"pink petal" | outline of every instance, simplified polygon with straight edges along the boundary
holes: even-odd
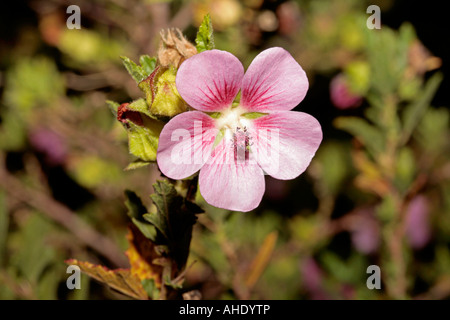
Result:
[[[309,86],[307,77],[301,66],[295,60],[287,51],[278,47],[274,47],[266,50],[260,53],[253,61],[246,72],[242,82],[242,92],[241,105],[248,110],[259,112],[275,111],[280,110],[286,111],[294,108],[302,101],[305,96]]]
[[[241,159],[236,160],[233,145],[228,137],[224,137],[220,143],[214,149],[212,156],[200,171],[199,180],[200,191],[206,202],[214,206],[230,210],[246,212],[255,209],[259,204],[264,194],[265,186],[263,171],[251,157],[245,160]]]
[[[200,169],[210,156],[214,140],[217,133],[214,124],[214,119],[201,112],[195,111],[191,111],[182,113],[170,120],[164,127],[160,135],[157,156],[158,165],[164,175],[173,179],[183,179],[192,175]]]
[[[240,88],[244,72],[243,66],[235,56],[227,52],[218,50],[208,50],[193,56],[182,63],[177,73],[176,82],[177,89],[184,100],[192,107],[198,110],[208,112],[223,110],[231,105]]]
[[[305,171],[316,152],[322,140],[322,131],[319,122],[313,117],[303,112],[285,111],[273,113],[254,120],[250,133],[253,144],[251,148],[258,163],[266,173],[275,178],[283,180],[292,179],[298,176]]]

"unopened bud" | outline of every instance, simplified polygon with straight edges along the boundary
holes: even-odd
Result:
[[[168,117],[170,118],[178,114],[187,110],[187,105],[179,94],[175,84],[176,74],[176,69],[172,67],[165,69],[161,67],[157,67],[153,73],[139,84],[139,87],[145,92],[150,113],[157,117]]]

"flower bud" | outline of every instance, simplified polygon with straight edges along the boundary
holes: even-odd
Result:
[[[159,118],[164,118],[168,117],[170,118],[178,114],[187,110],[187,105],[179,94],[175,84],[176,74],[176,70],[173,66],[167,69],[158,66],[149,77],[141,82],[139,86],[145,93],[150,113]]]
[[[342,73],[333,78],[330,84],[330,97],[333,105],[340,109],[344,109],[353,108],[360,106],[362,102],[362,97],[351,92],[350,87],[346,78]]]

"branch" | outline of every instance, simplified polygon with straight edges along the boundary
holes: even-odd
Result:
[[[7,172],[4,168],[4,162],[0,154],[0,183],[0,187],[6,191],[8,195],[13,197],[22,202],[27,203],[67,229],[84,244],[90,247],[102,255],[115,265],[119,267],[127,264],[125,256],[120,251],[116,244],[111,240],[98,232],[80,218],[73,212],[65,206],[39,190],[26,186],[17,178]]]

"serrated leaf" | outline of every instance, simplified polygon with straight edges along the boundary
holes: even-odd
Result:
[[[138,65],[130,59],[128,57],[122,56],[120,57],[125,67],[128,72],[137,83],[141,82],[143,80],[148,76],[142,67]]]
[[[201,213],[201,209],[179,195],[174,186],[165,180],[163,181],[158,181],[153,185],[155,193],[150,196],[157,209],[156,212],[150,213],[143,216],[145,220],[153,224],[165,239],[167,244],[170,258],[174,260],[179,270],[184,267],[189,253],[189,249],[193,226],[196,221],[195,213]]]
[[[154,241],[156,236],[156,231],[154,226],[144,220],[143,215],[149,211],[143,204],[140,198],[134,192],[129,190],[125,190],[125,194],[126,198],[125,204],[128,210],[127,214],[131,219],[134,224],[135,224],[145,237]]]
[[[142,201],[136,194],[136,193],[130,190],[125,190],[125,194],[126,198],[125,205],[127,207],[128,211],[127,213],[130,218],[135,218],[139,219],[141,218],[143,214],[147,213],[147,208],[143,205]]]
[[[405,108],[402,119],[403,121],[403,127],[402,142],[406,143],[417,125],[423,117],[433,98],[443,78],[442,73],[436,73],[428,80],[424,88],[416,101],[414,101]]]
[[[158,145],[158,136],[155,136],[149,128],[144,127],[136,125],[130,121],[129,123],[128,136],[129,152],[144,161],[155,161]]]
[[[142,55],[139,60],[143,71],[144,71],[147,76],[151,74],[154,70],[156,66],[157,61],[156,57],[151,57],[147,55]]]
[[[215,48],[214,41],[213,32],[213,28],[210,16],[208,13],[204,18],[200,26],[195,40],[196,46],[196,48],[199,53],[207,50],[211,50]]]
[[[340,129],[348,132],[353,135],[364,144],[374,157],[381,152],[384,148],[384,140],[383,133],[377,128],[365,120],[361,118],[355,117],[340,117],[334,120],[335,126]]]
[[[66,260],[67,265],[76,265],[80,267],[81,271],[100,282],[105,284],[118,291],[126,295],[136,299],[144,300],[148,299],[147,293],[142,286],[140,279],[135,275],[133,275],[129,269],[119,269],[111,270],[103,266],[81,261],[74,259]]]

